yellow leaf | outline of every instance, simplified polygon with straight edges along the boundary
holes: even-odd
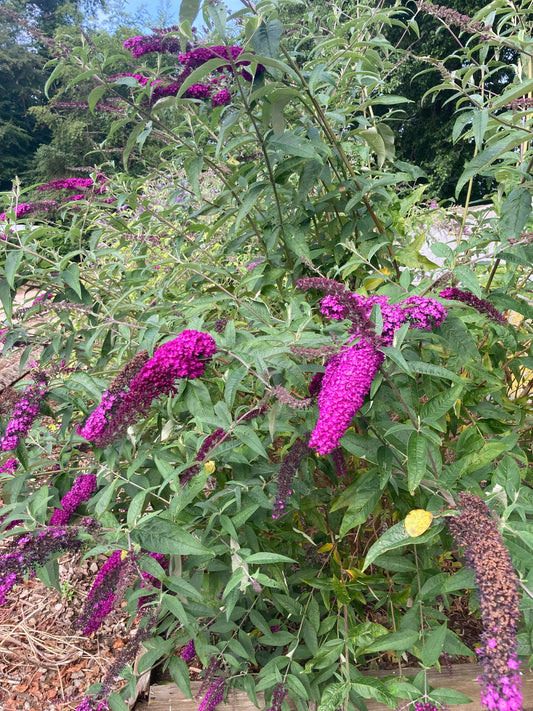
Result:
[[[213,461],[207,461],[204,466],[207,474],[210,475],[215,471],[215,462]]]
[[[409,536],[413,537],[417,537],[423,534],[429,527],[433,519],[433,514],[428,511],[421,509],[417,509],[409,512],[405,520],[405,527]]]
[[[320,553],[327,552],[331,550],[333,548],[333,544],[331,543],[327,543],[323,545],[318,549],[319,554]]]

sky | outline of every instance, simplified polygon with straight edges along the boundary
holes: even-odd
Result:
[[[169,26],[178,22],[179,16],[180,0],[121,0],[119,4],[121,10],[139,19],[142,18],[146,23],[147,28],[151,26]],[[228,9],[233,12],[243,7],[240,0],[223,0]],[[164,19],[163,23],[159,20]]]

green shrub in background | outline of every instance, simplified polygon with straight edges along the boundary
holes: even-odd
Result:
[[[445,223],[446,240],[434,239],[435,216],[417,168],[394,159],[394,116],[405,100],[380,90],[402,56],[382,35],[392,22],[411,30],[405,10],[361,6],[307,14],[284,27],[275,2],[246,6],[229,20],[222,5],[202,7],[209,34],[199,46],[190,28],[199,7],[184,3],[180,27],[125,42],[124,56],[135,59],[135,72],[112,74],[118,58],[96,53],[86,41],[52,70],[53,81],[77,65],[80,81],[95,77],[88,108],[112,100],[119,113],[109,133],[128,130],[122,173],[106,182],[106,199],[75,201],[60,224],[22,217],[16,204],[5,211],[5,271],[0,294],[8,325],[3,349],[22,348],[21,365],[36,361],[27,391],[5,391],[3,524],[9,543],[0,565],[1,595],[32,570],[56,585],[58,552],[87,545],[87,555],[109,552],[79,621],[88,635],[124,596],[132,616],[140,609],[144,619],[122,662],[131,661],[143,641],[140,671],[162,662],[185,693],[190,693],[186,660],[197,654],[206,669],[201,710],[214,708],[228,686],[244,689],[255,703],[259,691],[279,711],[287,692],[299,709],[364,708],[365,699],[432,708],[465,700],[457,691],[430,688],[425,671],[447,659],[477,653],[463,644],[448,615],[456,597],[467,595],[480,625],[481,696],[487,708],[520,709],[518,661],[531,655],[531,503],[531,231],[531,80],[527,4],[512,11],[494,2],[464,26],[460,71],[439,66],[459,109],[453,140],[475,141],[476,156],[466,165],[457,193],[480,174],[496,182],[489,213]],[[486,50],[504,43],[518,54],[509,85],[497,99],[484,91],[486,76],[502,67]],[[114,668],[78,707],[122,709],[135,680],[117,695]],[[383,657],[421,665],[415,678],[372,677]],[[144,145],[160,146],[160,165],[140,176],[127,173],[131,156],[141,161]],[[31,286],[39,291],[21,309],[12,300]],[[56,245],[73,245],[63,257]]]

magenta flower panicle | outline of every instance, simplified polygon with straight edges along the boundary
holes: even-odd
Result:
[[[47,392],[47,383],[45,375],[40,373],[34,377],[34,383],[28,387],[16,402],[4,434],[0,443],[0,449],[4,451],[15,450],[19,443],[29,432],[39,412],[40,406]]]
[[[318,399],[319,417],[308,444],[320,454],[331,453],[339,444],[342,437],[348,428],[353,417],[363,404],[364,399],[369,392],[373,380],[379,367],[383,361],[383,355],[370,343],[361,338],[356,344],[344,348],[338,355],[333,357],[327,365]]]
[[[125,551],[115,550],[99,571],[87,598],[77,623],[82,628],[83,634],[88,636],[99,628],[103,621],[123,599],[124,592],[133,579],[137,577],[136,564],[137,557]]]
[[[484,673],[478,678],[481,685],[481,701],[488,711],[522,711],[521,677],[518,671],[519,665],[517,658],[517,629],[520,617],[518,581],[508,551],[503,542],[497,524],[484,501],[473,494],[464,492],[459,495],[460,516],[448,517],[448,526],[457,544],[463,548],[467,563],[474,571],[481,607],[481,616],[484,628],[481,637],[481,647],[477,650]]]
[[[198,708],[198,711],[211,711],[223,700],[225,685],[225,681],[222,677],[218,677],[209,687],[205,695]]]
[[[187,663],[192,661],[196,655],[196,651],[194,641],[195,640],[191,639],[181,652],[181,658]]]
[[[76,509],[80,504],[89,500],[96,489],[97,483],[96,475],[89,474],[79,476],[75,481],[70,491],[65,494],[61,500],[61,508],[56,508],[50,520],[50,525],[66,525]]]
[[[98,446],[105,446],[124,433],[128,427],[136,422],[140,417],[148,414],[152,401],[163,395],[167,396],[176,392],[178,379],[183,378],[195,379],[202,376],[207,363],[216,352],[216,343],[209,334],[192,330],[185,330],[178,337],[157,348],[152,357],[144,363],[126,385],[127,376],[123,375],[120,384],[104,393],[101,403],[92,414],[83,428],[79,428],[78,433]]]

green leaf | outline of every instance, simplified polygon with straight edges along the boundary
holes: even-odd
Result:
[[[476,175],[486,170],[494,161],[503,156],[507,151],[511,151],[526,140],[526,136],[520,136],[510,140],[507,138],[502,139],[491,145],[472,159],[467,165],[462,175],[457,183],[455,194],[457,198],[466,183]]]
[[[341,707],[343,701],[349,693],[350,689],[350,684],[347,682],[336,682],[328,685],[324,690],[321,696],[320,704],[317,711],[335,711]]]
[[[177,524],[167,519],[154,517],[142,521],[131,533],[131,538],[145,549],[156,553],[184,555],[205,555],[210,556],[214,555],[211,551],[202,545],[199,541]]]
[[[434,629],[428,634],[426,634],[421,655],[421,662],[427,667],[433,666],[438,660],[444,648],[445,640],[446,640],[447,628],[445,623]]]
[[[320,155],[312,143],[308,139],[301,137],[289,132],[273,135],[268,142],[268,146],[276,150],[282,150],[285,154],[311,159],[320,160]]]
[[[451,705],[456,704],[465,704],[470,703],[474,700],[464,694],[454,689],[442,688],[431,690],[431,699],[443,704],[447,704]]]
[[[433,538],[440,532],[442,525],[433,525],[430,529],[420,536],[415,538],[409,536],[405,528],[404,522],[400,522],[387,530],[370,548],[366,556],[362,571],[363,571],[380,555],[390,550],[400,548],[409,545],[417,545],[426,543]]]
[[[132,528],[140,515],[141,515],[145,502],[146,498],[149,493],[147,490],[141,490],[136,494],[128,505],[127,520],[128,527]]]
[[[417,643],[419,639],[419,632],[415,630],[404,630],[390,633],[379,637],[364,648],[365,653],[393,650],[398,650],[405,651]]]
[[[474,271],[470,267],[462,266],[458,266],[453,271],[455,276],[465,287],[479,298],[482,298],[482,291]]]
[[[112,711],[129,711],[129,707],[117,692],[112,692],[107,699],[107,703]]]
[[[44,92],[47,99],[49,99],[49,91],[50,87],[56,78],[61,72],[63,68],[64,64],[64,60],[62,58],[55,67],[50,75],[47,80],[44,87]]]
[[[281,554],[270,552],[258,552],[242,558],[248,564],[268,564],[281,562],[285,562],[292,563],[297,562],[292,558]]]
[[[463,385],[458,384],[447,390],[442,391],[422,405],[420,416],[423,423],[426,418],[432,420],[438,419],[447,413],[453,406],[462,393]]]
[[[179,22],[180,24],[187,21],[192,25],[198,13],[200,6],[201,0],[181,0],[179,11]]]
[[[10,251],[7,256],[5,260],[4,268],[5,274],[6,279],[10,287],[14,289],[14,282],[16,274],[25,253],[21,250],[17,250],[15,251]]]
[[[514,238],[519,238],[523,229],[527,222],[531,214],[531,194],[530,189],[523,187],[515,187],[509,194],[502,205],[500,222],[499,220],[500,233],[505,239]]]
[[[279,55],[279,45],[283,30],[283,25],[278,19],[274,19],[261,23],[252,37],[252,45],[257,54],[273,59],[277,59]]]
[[[49,588],[53,587],[60,592],[61,588],[59,574],[59,565],[57,559],[56,559],[49,562],[45,565],[37,569],[36,572],[37,577]]]
[[[243,219],[251,213],[252,209],[263,191],[265,190],[266,184],[262,182],[254,183],[249,189],[245,195],[240,206],[235,220],[234,229],[238,229]]]
[[[424,374],[447,379],[459,383],[464,383],[460,376],[443,367],[421,361],[410,361],[409,364],[412,371]]]
[[[71,287],[76,294],[81,298],[82,298],[81,286],[80,281],[79,268],[76,263],[73,262],[68,265],[67,269],[60,272],[60,277],[67,285]]]
[[[246,445],[256,453],[268,460],[268,455],[263,444],[256,433],[248,426],[240,425],[234,428],[234,434],[240,441]]]
[[[106,93],[107,89],[107,85],[99,85],[94,87],[90,93],[87,99],[90,111],[94,116],[94,110],[97,103],[102,96]]]
[[[407,454],[408,486],[411,495],[416,489],[420,481],[426,474],[426,461],[427,457],[428,443],[424,436],[420,432],[413,431],[408,439]]]
[[[382,490],[378,485],[378,481],[376,481],[374,487],[357,491],[344,516],[340,527],[339,534],[341,538],[350,530],[366,521],[380,499],[382,494]]]
[[[0,280],[0,300],[6,316],[9,322],[11,321],[12,315],[12,300],[11,289],[6,278]]]

